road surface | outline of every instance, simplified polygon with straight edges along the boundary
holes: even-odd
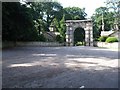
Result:
[[[3,72],[2,82],[3,88],[78,88],[82,87],[87,88],[118,88],[118,53],[119,52],[108,49],[104,49],[95,47],[76,46],[78,47],[17,47],[10,49],[3,50],[2,54],[3,56],[2,63],[3,67],[2,68]]]

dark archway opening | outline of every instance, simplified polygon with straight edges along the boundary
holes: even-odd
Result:
[[[80,46],[85,45],[85,30],[83,28],[79,27],[80,28],[76,28],[74,32],[74,46]]]

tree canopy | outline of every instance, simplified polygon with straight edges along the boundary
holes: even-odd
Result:
[[[93,25],[94,38],[95,38],[99,37],[102,30],[102,25],[104,22],[104,30],[106,31],[115,30],[115,24],[117,24],[119,29],[119,27],[120,27],[118,23],[119,23],[119,19],[120,13],[119,15],[120,0],[106,0],[106,5],[107,6],[103,7],[96,8],[95,12],[92,17],[93,21],[94,25],[93,23],[94,27]]]
[[[85,12],[85,8],[82,9],[78,7],[66,7],[68,8],[64,8],[65,16],[65,20],[79,20],[77,19],[81,20],[85,19],[85,18],[87,14]]]
[[[3,2],[2,5],[2,10],[3,8],[2,12],[3,16],[2,14],[2,32],[3,36],[2,38],[4,42],[4,40],[15,41],[22,40],[24,41],[29,40],[33,40],[37,37],[37,33],[34,27],[34,24],[32,20],[33,20],[32,16],[30,12],[30,9],[28,8],[24,5],[22,5],[18,2]]]
[[[65,24],[65,20],[71,19],[74,20],[78,19],[81,20],[86,18],[84,17],[88,14],[85,13],[85,9],[82,9],[78,7],[71,7],[63,8],[63,7],[60,3],[56,2],[27,2],[27,1],[23,4],[22,4],[19,2],[3,2],[2,9],[2,18],[3,24],[2,22],[3,30],[3,41],[31,41],[42,40],[44,39],[39,39],[43,36],[41,32],[44,32],[49,31],[49,28],[51,24],[54,24],[56,31],[60,33],[60,37],[62,37],[63,42],[65,38],[65,28],[66,30]]]

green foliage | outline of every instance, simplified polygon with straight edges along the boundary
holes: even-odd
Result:
[[[109,36],[101,36],[101,38],[100,36],[98,40],[101,42],[105,42],[108,37]]]
[[[35,16],[38,15],[36,16],[40,16],[36,18],[36,20],[38,23],[39,24],[41,23],[37,20],[40,19],[43,21],[42,24],[44,21],[44,25],[47,27],[43,29],[45,29],[45,31],[49,31],[49,26],[50,26],[52,21],[53,21],[54,18],[58,18],[61,19],[62,17],[63,11],[62,13],[62,8],[63,8],[59,3],[55,2],[33,2],[32,1],[31,6],[33,9],[33,10],[37,12]]]
[[[114,27],[114,23],[118,23],[119,23],[119,22],[120,20],[119,15],[120,17],[119,13],[120,15],[119,11],[120,5],[120,0],[106,0],[106,6],[104,7],[100,7],[95,10],[95,12],[92,17],[93,21],[93,26],[94,24],[93,29],[93,34],[95,39],[96,37],[100,36],[100,33],[102,29],[102,15],[103,13],[104,27],[105,31],[107,31],[115,29]],[[118,27],[120,27],[120,25],[118,24]]]
[[[103,15],[101,14],[106,14],[108,12],[108,8],[106,7],[100,7],[95,10],[96,14]]]
[[[82,9],[78,7],[66,7],[68,8],[64,8],[65,18],[65,20],[79,20],[77,19],[82,20],[86,18],[84,17],[88,14],[85,13],[85,8]]]
[[[114,28],[114,20],[113,15],[114,17],[114,12],[109,12],[109,9],[106,7],[100,7],[96,9],[94,15],[92,16],[93,24],[93,37],[95,38],[99,37],[102,30],[102,15],[103,13],[104,26],[104,30],[107,31],[108,31]]]
[[[107,7],[109,10],[110,11],[114,12],[113,19],[114,19],[114,23],[120,23],[120,16],[119,18],[120,14],[120,9],[119,11],[120,7],[120,0],[106,0],[106,2],[105,2]],[[120,30],[119,26],[120,28],[120,24],[119,24],[117,26]],[[115,27],[115,29],[116,29],[116,28]]]
[[[78,19],[82,20],[80,19],[85,19],[86,13],[85,14],[85,9],[81,9],[78,7],[66,7],[68,8],[64,8],[64,10],[63,14],[62,19],[58,18],[54,18],[52,24],[53,25],[54,25],[56,30],[54,30],[60,33],[60,36],[57,37],[61,37],[61,40],[58,41],[63,41],[61,42],[65,41],[65,34],[66,30],[65,32],[66,27],[65,24],[65,20],[70,20],[68,19],[74,20]],[[77,40],[79,41],[83,41],[84,36],[85,37],[83,33],[81,35],[80,33],[80,38],[79,39],[81,40]],[[77,37],[76,34],[75,36]],[[76,39],[75,40],[77,41]]]
[[[119,12],[118,8],[119,10],[120,0],[106,0],[106,3],[105,1],[107,8],[111,10],[111,9],[117,14]]]
[[[108,37],[105,42],[111,43],[116,42],[118,42],[118,39],[115,37]]]
[[[99,41],[99,38],[94,38],[94,41]]]
[[[85,42],[78,42],[74,45],[76,46],[80,46],[85,45]]]
[[[66,28],[65,23],[64,14],[61,20],[60,20],[56,18],[55,17],[52,23],[53,26],[54,24],[55,30],[55,31],[60,33],[60,37],[62,38],[62,41],[65,41],[65,33],[66,29],[65,31]]]
[[[32,16],[30,10],[31,12],[31,9],[27,7],[25,6],[27,5],[22,5],[18,2],[3,2],[2,5],[2,10],[3,8],[2,12],[3,16],[2,14],[2,36],[3,34],[2,40],[5,41],[31,41],[37,38],[37,31],[35,29]]]
[[[64,42],[63,41],[62,37],[59,35],[56,36],[56,41],[58,41],[60,43]]]
[[[46,40],[46,39],[43,34],[40,34],[38,37],[37,41],[41,41],[45,42]]]
[[[77,7],[70,7],[63,9],[63,7],[59,4],[61,3],[53,2],[27,2],[27,0],[25,4],[21,4],[20,2],[3,2],[2,5],[2,22],[2,37],[3,41],[37,41],[45,41],[45,40],[44,36],[40,34],[42,32],[49,31],[49,27],[51,24],[55,25],[56,31],[60,33],[60,38],[62,38],[58,41],[63,42],[65,41],[65,33],[66,31],[65,20],[70,19],[85,19],[86,13],[85,14],[85,9],[81,9]],[[67,16],[69,17],[71,18],[67,18]]]
[[[93,15],[94,21],[95,23],[96,21],[96,25],[97,25],[99,30],[101,30],[102,20],[102,13],[103,13],[103,18],[105,26],[104,29],[105,27],[105,31],[107,31],[111,30],[111,28],[113,28],[114,19],[113,16],[114,15],[113,12],[108,12],[108,10],[104,10],[105,8],[105,6],[103,10],[103,7],[99,7],[101,8],[97,8],[94,16]],[[101,12],[97,12],[100,11],[101,11]],[[103,11],[103,12],[102,12],[102,11]]]

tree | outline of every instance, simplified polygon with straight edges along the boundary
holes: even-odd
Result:
[[[96,9],[95,12],[98,16],[99,15],[106,14],[108,12],[108,8],[106,7],[100,7]]]
[[[119,26],[120,17],[119,19],[120,13],[119,14],[120,10],[120,0],[106,0],[106,3],[105,1],[107,8],[108,8],[110,12],[111,10],[114,14],[113,18],[114,16],[114,24],[116,24],[118,26],[114,29],[119,29],[120,25]]]
[[[25,41],[34,40],[38,40],[39,36],[43,36],[41,34],[41,32],[49,31],[50,24],[54,22],[55,27],[56,25],[56,29],[59,33],[60,31],[60,38],[61,36],[63,41],[65,38],[65,20],[71,19],[75,20],[78,19],[80,20],[85,19],[86,13],[85,14],[85,9],[81,9],[77,7],[70,7],[63,9],[63,7],[57,2],[27,2],[27,0],[26,1],[24,4],[22,4],[19,2],[4,2],[3,5],[3,18],[2,16],[3,22],[3,40],[16,41]]]
[[[2,32],[3,38],[2,36],[3,41],[7,40],[8,41],[18,41],[35,40],[37,37],[37,33],[34,26],[32,15],[30,12],[30,8],[26,7],[26,5],[21,5],[20,2],[3,2],[2,5],[2,10],[3,8],[2,12],[3,16],[2,14]]]
[[[105,1],[107,8],[108,6],[109,11],[110,10],[112,9],[115,13],[118,13],[119,6],[120,2],[120,0],[106,0],[106,3]]]
[[[100,33],[102,29],[101,24],[102,26],[102,18],[103,18],[104,21],[105,31],[113,30],[115,25],[113,24],[119,25],[120,21],[119,23],[120,19],[119,17],[120,15],[120,0],[106,0],[105,4],[106,2],[106,7],[100,7],[95,10],[95,13],[92,17],[92,18],[94,22],[92,23],[94,23],[93,26],[94,24],[93,28],[94,38],[101,36],[100,35]],[[120,27],[120,26],[117,26],[118,30]],[[102,13],[103,13],[103,17],[102,17]]]
[[[93,22],[93,32],[94,38],[95,38],[99,37],[102,30],[102,25],[103,23],[101,22],[104,22],[104,30],[107,31],[111,30],[113,28],[114,18],[113,17],[114,13],[113,12],[109,12],[108,8],[106,7],[100,7],[96,9],[94,15],[92,16]]]
[[[66,27],[65,24],[65,20],[80,20],[85,19],[86,13],[85,14],[85,9],[81,9],[78,7],[67,7],[69,8],[65,8],[62,10],[61,11],[59,15],[56,15],[52,22],[52,26],[53,24],[55,28],[55,32],[56,31],[60,33],[60,37],[62,38],[62,41],[65,41],[65,35],[66,29],[65,31]]]
[[[31,7],[36,11],[39,17],[36,18],[39,19],[40,19],[44,22],[45,22],[44,26],[45,24],[47,28],[46,27],[47,30],[45,31],[49,31],[49,27],[52,21],[55,17],[59,17],[60,19],[60,15],[62,19],[62,13],[61,15],[62,9],[63,8],[59,3],[55,2],[33,2],[35,3],[31,3]],[[35,20],[39,23],[41,23],[37,20]]]
[[[53,24],[56,30],[54,30],[60,33],[60,38],[61,36],[62,41],[65,41],[65,30],[66,32],[65,28],[66,30],[65,21],[65,16],[64,14],[61,20],[58,18],[59,19],[55,18],[54,19],[52,23],[52,26]]]
[[[78,7],[66,7],[68,8],[64,8],[65,18],[65,20],[82,20],[86,18],[84,17],[88,14],[85,13],[85,8],[82,9]]]

